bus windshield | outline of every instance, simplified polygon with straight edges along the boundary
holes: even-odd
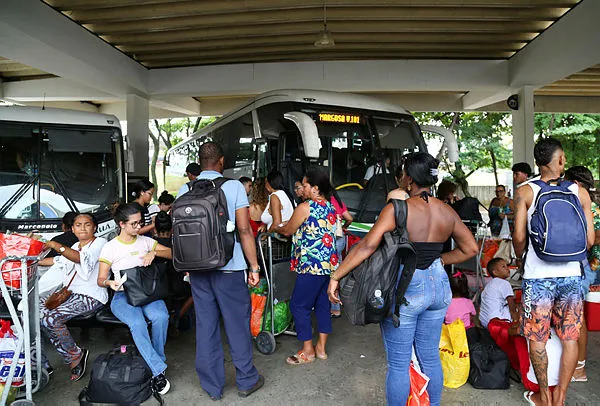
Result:
[[[86,128],[78,127],[42,125],[35,123],[20,123],[2,122],[0,126],[0,218],[9,220],[24,219],[60,219],[67,211],[94,212],[108,209],[119,200],[120,177],[118,173],[118,157],[120,153],[120,134],[115,128]]]

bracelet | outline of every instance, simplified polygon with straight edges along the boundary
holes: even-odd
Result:
[[[253,273],[260,273],[260,267],[258,267],[258,268],[254,270],[255,269],[250,269],[250,272]]]
[[[109,279],[105,279],[103,282],[103,287],[106,287],[106,283],[108,280]]]
[[[330,274],[330,279],[334,281],[339,281],[339,278],[336,278],[335,273],[335,271]]]
[[[445,263],[443,259],[441,258],[443,257],[440,257],[440,261],[442,266],[445,266]]]

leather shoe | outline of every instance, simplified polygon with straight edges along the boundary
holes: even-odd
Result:
[[[264,384],[264,377],[260,374],[258,380],[255,385],[250,388],[250,389],[242,391],[243,390],[238,391],[238,395],[241,397],[246,397],[250,395],[261,388]]]

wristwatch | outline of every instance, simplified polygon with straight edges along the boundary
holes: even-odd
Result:
[[[257,267],[257,269],[250,269],[250,272],[253,273],[260,273],[260,267]]]
[[[58,250],[61,255],[65,252],[66,248],[65,246],[61,246]]]

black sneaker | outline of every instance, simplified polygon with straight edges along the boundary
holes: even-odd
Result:
[[[264,384],[264,377],[260,374],[258,380],[254,386],[247,390],[242,391],[238,391],[238,395],[241,397],[246,397],[250,395],[261,388]]]
[[[170,387],[170,383],[165,376],[164,373],[162,373],[152,378],[152,385],[154,390],[161,395],[165,394],[169,391]]]

